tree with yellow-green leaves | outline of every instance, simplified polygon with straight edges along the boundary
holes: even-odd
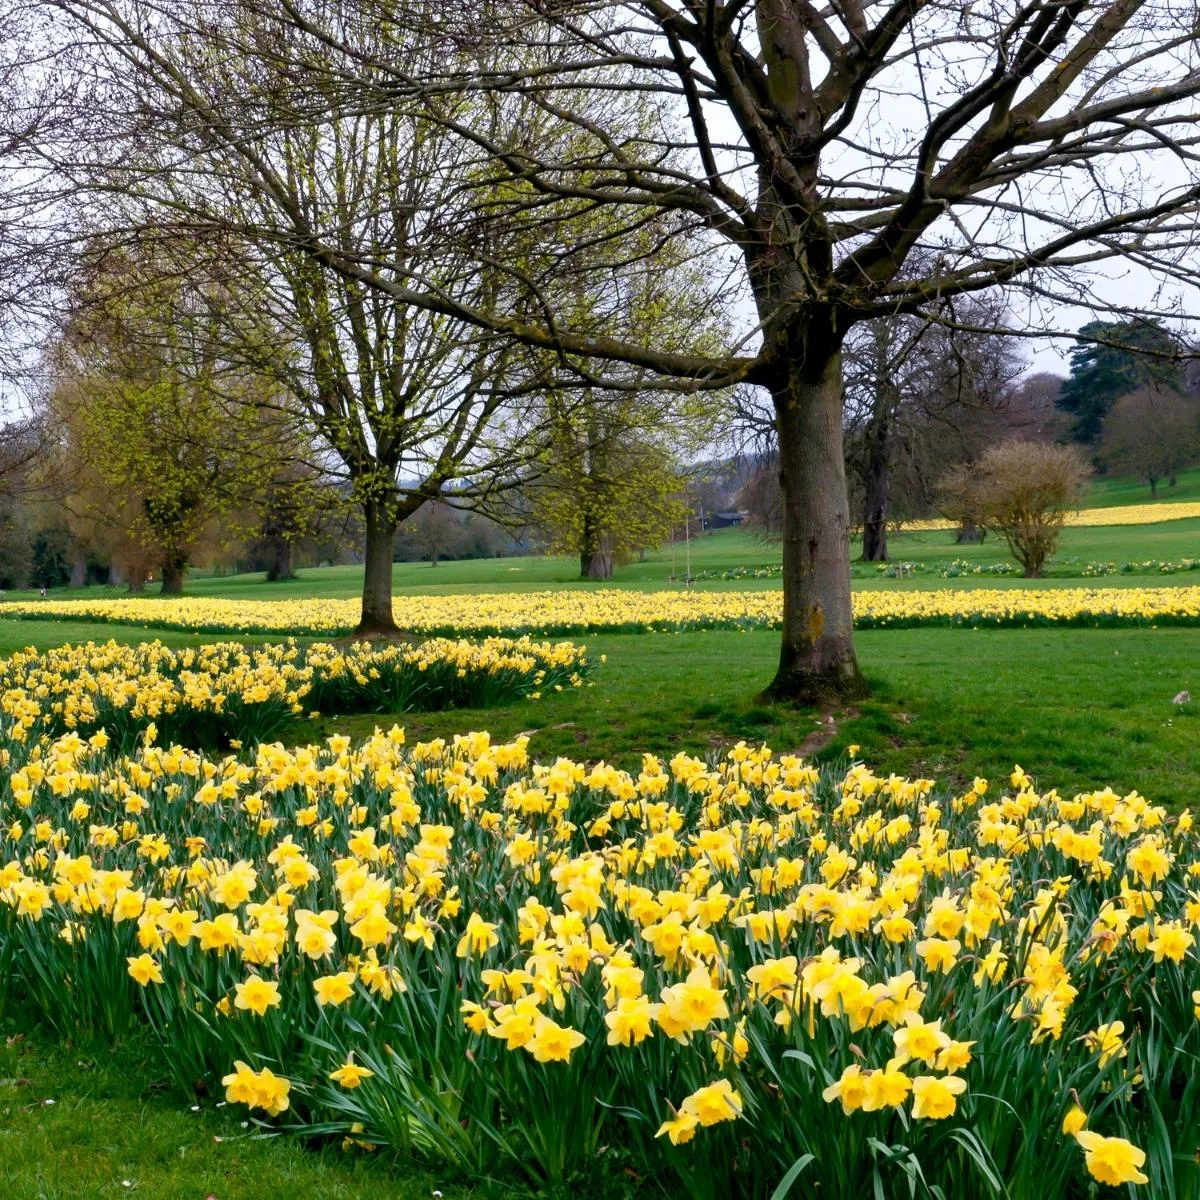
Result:
[[[187,567],[199,544],[252,535],[264,524],[263,513],[286,508],[295,524],[306,505],[314,505],[313,470],[303,468],[307,443],[278,388],[225,355],[204,325],[203,314],[219,297],[220,288],[213,282],[171,280],[150,264],[111,257],[76,287],[69,322],[51,357],[55,381],[47,404],[58,432],[57,471],[69,494],[76,523],[102,525],[116,543],[135,590],[147,569],[160,573],[163,594],[179,594]]]
[[[540,474],[529,490],[535,523],[543,530],[553,551],[579,555],[581,579],[610,580],[615,566],[638,550],[657,545],[667,538],[684,516],[680,463],[663,429],[647,419],[661,415],[632,399],[602,401],[594,399],[556,413],[552,420],[553,432]]]
[[[581,347],[509,335],[540,326],[565,296],[601,345],[618,327],[644,347],[669,349],[707,320],[726,270],[706,272],[700,298],[670,286],[676,264],[707,250],[689,217],[610,208],[582,195],[540,214],[544,192],[523,179],[515,160],[497,165],[446,126],[480,128],[529,155],[553,142],[568,156],[585,151],[590,138],[564,126],[536,95],[494,105],[489,97],[444,95],[436,104],[360,103],[336,81],[337,45],[281,25],[270,6],[179,0],[148,24],[133,6],[111,5],[102,16],[56,6],[52,18],[64,46],[86,37],[78,56],[59,62],[73,103],[45,138],[55,158],[79,165],[43,204],[110,244],[150,243],[166,278],[220,277],[227,303],[195,319],[221,345],[221,359],[247,365],[291,396],[362,516],[365,542],[359,633],[393,635],[392,572],[396,529],[430,503],[451,498],[455,507],[495,512],[554,456],[545,396],[554,395],[570,406],[593,394],[634,394],[644,389],[629,371],[594,390]],[[375,52],[395,65],[434,73],[452,61],[465,71],[505,69],[483,41],[413,39],[404,24],[385,18],[370,34]],[[652,107],[597,83],[588,100],[635,147],[656,136],[659,117]],[[612,325],[631,290],[652,298],[636,306],[638,324]],[[281,209],[306,229],[301,237],[278,226]],[[222,51],[244,37],[259,47],[249,54]],[[420,302],[428,282],[443,299],[433,307]],[[68,228],[58,243],[73,252],[77,235]],[[680,395],[706,386],[689,381]]]

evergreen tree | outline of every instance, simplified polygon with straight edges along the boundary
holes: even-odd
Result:
[[[1171,390],[1182,390],[1181,344],[1177,336],[1157,321],[1138,320],[1121,322],[1090,322],[1079,329],[1080,340],[1070,354],[1071,372],[1058,397],[1057,405],[1075,418],[1070,433],[1073,440],[1092,445],[1100,440],[1106,416],[1120,397],[1152,384]]]

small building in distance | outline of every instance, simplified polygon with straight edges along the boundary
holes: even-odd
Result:
[[[706,514],[704,518],[704,529],[713,530],[739,526],[743,524],[748,517],[748,513],[740,511],[723,511]]]

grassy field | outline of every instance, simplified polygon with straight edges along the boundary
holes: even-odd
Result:
[[[1163,481],[1159,483],[1157,499],[1152,500],[1149,485],[1145,481],[1126,476],[1120,477],[1101,476],[1092,480],[1084,503],[1085,507],[1103,507],[1130,504],[1167,503],[1174,501],[1191,501],[1200,500],[1200,468],[1193,468],[1178,474],[1175,487],[1170,487]]]
[[[588,639],[589,651],[607,656],[594,688],[502,709],[304,719],[287,731],[291,742],[323,738],[335,730],[358,734],[399,721],[414,739],[486,727],[499,738],[529,732],[534,754],[543,761],[559,755],[636,766],[643,750],[707,752],[741,739],[825,758],[843,757],[851,744],[874,770],[963,783],[980,774],[1003,783],[1015,762],[1062,793],[1111,785],[1178,808],[1195,802],[1200,702],[1175,707],[1171,698],[1184,689],[1200,697],[1200,628],[1089,630],[890,630],[858,634],[860,659],[872,686],[872,698],[849,710],[825,715],[756,701],[775,664],[777,634],[726,632],[602,636]],[[193,1112],[158,1079],[145,1045],[102,1047],[55,1045],[25,1015],[8,1012],[0,1026],[0,1194],[19,1200],[117,1196],[369,1198],[528,1196],[508,1181],[469,1190],[430,1176],[419,1164],[278,1138],[258,1139],[222,1108]],[[568,559],[524,559],[396,567],[397,590],[418,594],[579,586]],[[1061,572],[1080,562],[1200,556],[1200,520],[1068,531],[1056,566]],[[154,635],[172,646],[195,644],[199,635],[80,623],[0,620],[0,652],[111,637],[130,643]],[[265,585],[258,576],[190,579],[192,594],[251,598],[356,595],[361,572],[346,567],[307,571],[296,584]],[[739,531],[726,531],[692,543],[692,570],[714,571],[777,562],[778,550]],[[1002,562],[1000,545],[958,547],[943,533],[904,536],[892,542],[895,554],[918,561]],[[614,583],[630,588],[667,588],[684,569],[681,547],[623,567]],[[858,569],[857,587],[1030,586],[1014,579],[882,578],[870,567]],[[1127,481],[1100,481],[1092,492],[1098,504],[1146,502]],[[600,1173],[591,1194],[620,1195],[630,1181]],[[1200,496],[1200,471],[1182,478],[1171,499]],[[1146,586],[1153,577],[1113,575],[1096,583]],[[1162,583],[1200,582],[1200,576],[1175,575]],[[1053,587],[1068,580],[1055,574],[1034,586]],[[754,580],[701,585],[747,588]]]
[[[872,687],[872,698],[849,710],[827,715],[756,700],[775,668],[777,633],[717,631],[676,634],[606,635],[585,639],[590,654],[606,656],[595,687],[501,709],[465,709],[436,713],[333,715],[299,719],[286,733],[288,742],[322,739],[334,731],[362,735],[398,720],[413,739],[486,728],[500,739],[528,732],[533,753],[545,761],[560,755],[636,768],[643,751],[707,753],[739,740],[768,743],[780,753],[802,749],[820,758],[836,757],[858,743],[861,757],[876,770],[968,784],[977,774],[1000,779],[1018,761],[1044,784],[1067,792],[1111,784],[1178,807],[1191,802],[1197,779],[1196,741],[1200,734],[1200,702],[1175,707],[1173,697],[1185,689],[1200,697],[1200,628],[1088,630],[987,630],[927,629],[867,631],[857,635],[860,659]],[[129,626],[39,622],[0,623],[0,653],[33,644],[41,648],[88,639],[144,640],[146,632]],[[223,639],[163,631],[160,640],[175,646]]]
[[[1158,581],[1178,584],[1200,579],[1200,572],[1164,576],[1154,571],[1080,578],[1082,566],[1095,562],[1122,564],[1200,558],[1200,519],[1184,519],[1158,524],[1067,529],[1059,552],[1049,566],[1046,580],[1027,581],[1013,576],[961,576],[947,580],[935,572],[957,561],[983,567],[1012,561],[1003,544],[992,537],[982,544],[957,545],[946,531],[894,534],[889,540],[893,559],[922,562],[933,572],[896,579],[874,564],[856,563],[853,571],[855,588],[1046,587],[1069,581],[1075,585],[1142,586]],[[393,571],[395,592],[430,595],[477,591],[508,592],[598,586],[578,578],[578,561],[565,557],[540,556],[441,563],[397,563]],[[645,553],[645,558],[618,568],[609,586],[651,591],[683,586],[688,554],[692,574],[714,575],[737,568],[766,566],[780,562],[779,544],[760,539],[746,530],[731,529],[699,535],[686,551],[681,543]],[[296,581],[268,584],[260,574],[190,576],[184,589],[191,595],[253,600],[314,597],[339,598],[358,596],[361,587],[362,567],[350,565],[305,569]],[[742,579],[705,578],[694,586],[712,589],[778,588],[778,579]],[[93,588],[52,590],[52,598],[104,598],[126,596],[125,589]],[[11,599],[36,598],[36,592],[8,592]]]

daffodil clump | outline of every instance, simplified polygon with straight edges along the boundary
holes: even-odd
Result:
[[[1152,524],[1200,517],[1200,501],[1173,501],[1169,502],[1091,508],[1078,510],[1067,515],[1066,525],[1076,527],[1122,526]],[[904,522],[904,529],[916,531],[932,531],[955,528],[955,524],[944,518],[931,518]]]
[[[0,662],[0,716],[11,723],[9,736],[26,740],[41,733],[102,730],[121,749],[129,749],[152,722],[164,738],[206,748],[268,739],[302,712],[410,711],[503,704],[525,697],[537,699],[543,691],[584,686],[592,668],[582,646],[491,638],[481,641],[437,639],[414,645],[300,645],[294,642],[253,647],[227,642],[173,650],[157,642],[130,645],[88,643],[41,652],[30,648]]]
[[[360,1145],[409,1148],[467,1175],[519,1169],[543,1184],[613,1164],[662,1193],[738,1197],[796,1194],[1066,1197],[1133,1183],[1150,1196],[1197,1196],[1196,1132],[1200,1127],[1200,844],[1189,813],[1172,817],[1139,795],[1105,789],[1068,797],[1041,788],[1019,768],[1000,787],[979,778],[964,792],[924,779],[880,778],[858,762],[837,771],[739,744],[718,761],[645,755],[639,771],[529,760],[525,738],[498,746],[484,732],[408,746],[400,729],[294,749],[268,743],[222,759],[150,740],[120,756],[102,736],[18,737],[10,716],[0,732],[0,966],[9,1003],[28,1003],[69,1036],[147,1022],[181,1086],[214,1085],[254,1118]]]
[[[782,622],[782,594],[775,590],[731,591],[675,590],[648,592],[620,589],[586,590],[578,589],[517,593],[480,593],[396,598],[393,608],[398,625],[419,635],[561,636],[601,632],[676,632],[710,629],[774,629]],[[1194,625],[1200,623],[1200,586],[1135,588],[875,590],[854,594],[855,625],[861,629],[948,626],[976,628],[1059,626],[1110,627],[1152,625]],[[357,600],[248,601],[201,598],[129,599],[10,602],[0,605],[0,616],[23,619],[109,622],[213,633],[329,635],[349,632],[359,619]]]

